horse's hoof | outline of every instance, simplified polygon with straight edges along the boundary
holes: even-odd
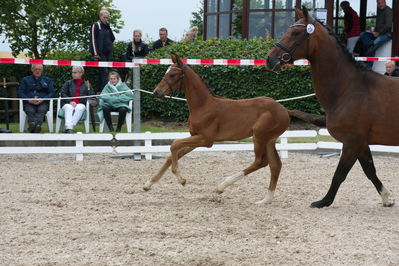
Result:
[[[149,191],[150,189],[150,187],[143,186],[143,190],[145,191]]]
[[[215,189],[214,191],[215,193],[220,195],[221,194],[225,191],[219,189]]]
[[[182,182],[180,182],[182,186],[185,186],[186,184],[186,180],[184,179],[182,180],[180,181]]]
[[[255,204],[260,204],[258,205],[263,204],[271,204],[272,202],[272,200],[268,199],[265,199],[255,202]]]
[[[390,207],[394,206],[395,202],[393,199],[391,202],[387,202],[383,203],[383,207]]]
[[[313,208],[320,208],[327,207],[331,204],[329,204],[322,200],[318,201],[311,203],[310,207]]]

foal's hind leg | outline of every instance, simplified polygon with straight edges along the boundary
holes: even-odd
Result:
[[[143,188],[146,191],[148,191],[154,183],[158,182],[159,180],[170,166],[172,162],[172,155],[169,155],[166,160],[164,164],[161,168],[155,175],[151,177],[151,179],[147,181]],[[193,150],[193,148],[187,147],[185,147],[179,151],[178,158],[180,158],[182,157]]]
[[[258,142],[254,136],[253,142],[254,140],[254,145],[255,159],[253,163],[247,168],[233,175],[226,178],[223,182],[218,185],[216,190],[215,192],[219,194],[223,193],[225,189],[229,186],[233,184],[245,176],[263,167],[267,166],[268,162],[267,160],[266,149],[266,145]]]
[[[274,197],[274,193],[276,188],[282,165],[281,161],[275,146],[275,140],[271,140],[267,145],[267,158],[269,162],[269,165],[271,173],[269,188],[264,199],[260,201],[257,202],[257,204],[270,203],[271,203]]]
[[[367,145],[367,147],[364,152],[360,155],[358,159],[361,165],[364,172],[374,185],[380,195],[382,199],[383,206],[386,207],[390,207],[394,205],[394,200],[389,198],[389,193],[387,189],[386,189],[378,178],[376,174],[376,171],[370,150],[370,149]]]

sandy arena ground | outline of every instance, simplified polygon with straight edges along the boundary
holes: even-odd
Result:
[[[141,188],[147,179],[159,169],[164,159],[137,162],[130,159],[114,159],[107,155],[87,155],[84,162],[75,162],[72,155],[60,155],[0,156],[0,265],[279,265],[399,265],[399,157],[383,155],[374,156],[379,177],[398,202],[391,208],[382,208],[381,199],[357,163],[342,186],[333,205],[323,209],[313,209],[308,206],[312,201],[321,199],[326,192],[339,157],[322,158],[317,154],[291,153],[289,158],[283,160],[283,168],[274,201],[271,205],[259,205],[253,204],[264,197],[264,188],[269,179],[269,170],[262,169],[227,189],[222,196],[216,196],[213,191],[218,183],[228,176],[248,166],[253,158],[252,152],[195,152],[180,160],[181,173],[187,178],[187,185],[183,188],[169,170],[162,180],[148,192],[143,192]]]

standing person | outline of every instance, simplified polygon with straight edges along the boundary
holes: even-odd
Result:
[[[392,61],[388,61],[385,63],[386,71],[384,74],[384,75],[391,76],[399,77],[399,69],[397,68],[396,67],[395,63]]]
[[[196,26],[194,26],[191,28],[185,33],[184,40],[196,40],[198,35],[198,27]]]
[[[108,23],[110,15],[109,11],[103,7],[98,15],[100,20],[92,24],[90,28],[90,51],[95,61],[110,61],[112,56],[113,47],[113,43],[115,39],[113,32]],[[97,91],[101,90],[107,82],[108,69],[104,67],[99,67],[99,71],[98,86]]]
[[[377,10],[376,25],[374,29],[369,32],[361,32],[360,36],[366,56],[374,56],[376,50],[380,47],[386,42],[392,39],[391,31],[392,31],[393,12],[391,8],[386,5],[386,0],[377,0]],[[371,68],[374,62],[370,61],[368,63],[368,67]]]
[[[159,29],[159,33],[160,39],[154,42],[152,48],[153,50],[161,48],[168,45],[173,42],[173,41],[168,38],[168,32],[166,28],[163,27]]]
[[[86,109],[86,105],[88,98],[76,98],[72,99],[63,99],[61,102],[61,107],[64,113],[65,123],[65,128],[64,133],[73,133],[73,129],[81,118]],[[75,97],[86,96],[90,95],[89,90],[85,81],[82,77],[84,73],[84,68],[81,66],[72,66],[72,79],[65,82],[62,88],[61,95],[62,98],[71,97]]]
[[[346,40],[347,42],[346,46],[349,52],[352,54],[355,46],[359,38],[360,32],[361,32],[358,14],[353,10],[348,1],[342,1],[340,5],[345,14],[344,17],[344,31],[346,36]]]
[[[131,62],[133,58],[138,57],[138,58],[142,58],[146,56],[149,52],[149,50],[148,45],[144,42],[142,40],[142,31],[136,28],[133,32],[133,40],[132,42],[128,44],[127,50],[125,56],[127,61]]]
[[[120,76],[117,72],[113,71],[109,73],[109,81],[104,88],[101,93],[100,99],[98,107],[98,112],[99,120],[103,121],[104,118],[107,126],[111,132],[114,131],[113,125],[112,123],[111,112],[119,112],[118,121],[116,132],[121,132],[121,129],[126,117],[127,113],[133,111],[129,107],[129,101],[133,99],[133,94],[125,83],[122,83]],[[122,93],[109,95],[103,95],[117,92],[121,92],[126,90],[126,93]]]
[[[20,98],[53,98],[55,95],[55,90],[51,79],[42,75],[43,73],[43,65],[39,64],[36,64],[31,66],[32,75],[23,78],[21,82],[18,90],[18,94]],[[49,109],[49,100],[31,99],[33,100],[23,100],[23,109],[27,115],[29,125],[28,129],[30,133],[41,133],[41,125],[43,122],[46,114]]]

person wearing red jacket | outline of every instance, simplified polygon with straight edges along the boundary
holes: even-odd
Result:
[[[352,54],[355,46],[359,38],[361,32],[358,14],[353,10],[348,1],[343,1],[339,4],[344,12],[344,30],[346,37],[347,42],[346,46],[349,52]]]

